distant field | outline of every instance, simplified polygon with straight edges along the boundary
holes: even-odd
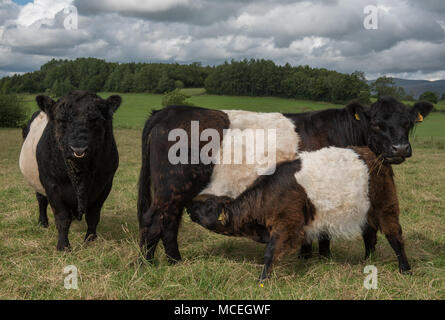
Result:
[[[202,88],[193,89],[182,89],[187,95],[193,96],[188,100],[198,106],[215,109],[240,109],[252,111],[269,112],[303,112],[326,109],[327,108],[340,108],[345,106],[323,102],[277,98],[273,97],[250,97],[205,95]],[[117,112],[114,121],[115,127],[126,128],[142,128],[149,115],[151,110],[161,108],[162,95],[152,94],[120,94],[123,99],[123,104]],[[418,126],[415,132],[415,136],[419,138],[434,137],[445,138],[445,113],[432,113],[426,120],[427,124]],[[38,110],[34,100],[34,96],[25,96],[25,100],[30,110]],[[441,101],[436,107],[445,109],[445,101]],[[105,98],[114,93],[101,93],[100,95]]]
[[[440,110],[445,111],[445,100],[442,100],[438,102],[435,106],[436,108]]]
[[[104,206],[97,241],[89,245],[82,244],[86,228],[85,222],[74,222],[70,230],[71,252],[61,253],[55,251],[57,233],[52,212],[48,210],[50,221],[49,230],[37,226],[37,204],[33,191],[26,184],[18,168],[18,159],[21,146],[21,132],[17,129],[0,129],[0,180],[0,299],[320,299],[445,299],[445,114],[434,114],[418,127],[413,138],[414,156],[402,165],[394,166],[401,208],[401,223],[405,237],[407,254],[413,269],[411,275],[398,274],[396,256],[383,235],[379,234],[376,254],[368,261],[363,261],[364,249],[362,240],[334,241],[332,245],[333,259],[320,259],[316,254],[310,260],[301,260],[295,254],[288,257],[275,268],[272,278],[261,288],[255,282],[261,270],[265,246],[246,239],[230,238],[208,232],[184,216],[179,235],[180,248],[184,261],[174,266],[168,265],[161,244],[156,254],[157,264],[153,266],[145,262],[138,250],[138,228],[136,216],[137,183],[140,166],[140,141],[141,129],[150,110],[161,105],[162,96],[145,94],[123,94],[124,103],[115,118],[115,131],[120,157],[120,166],[116,175],[112,191]],[[243,108],[248,110],[297,112],[338,106],[322,103],[271,98],[227,97],[196,95],[190,100],[197,105],[212,108]],[[79,290],[65,290],[63,268],[74,264],[79,270]],[[365,265],[374,264],[378,269],[378,290],[366,290],[363,286]],[[32,97],[27,97],[30,110],[36,108]]]

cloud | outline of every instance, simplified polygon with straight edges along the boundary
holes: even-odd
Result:
[[[0,74],[32,70],[52,58],[98,57],[111,61],[170,61],[185,62],[200,61],[206,64],[217,64],[229,59],[258,58],[268,58],[280,63],[305,64],[337,70],[343,72],[364,71],[368,77],[383,74],[403,75],[408,78],[435,78],[445,74],[445,2],[437,0],[417,1],[375,0],[373,4],[378,7],[378,30],[366,30],[363,25],[365,6],[370,5],[369,0],[327,0],[303,1],[279,0],[275,1],[259,0],[226,1],[212,0],[166,0],[162,1],[110,0],[38,0],[21,7],[8,0],[3,0],[0,7],[0,51],[5,54],[0,57]],[[63,8],[74,4],[79,14],[79,30],[64,30],[66,15]]]
[[[247,3],[254,0],[236,1],[232,0],[225,1],[211,0],[166,0],[162,1],[154,0],[139,1],[135,0],[124,1],[114,0],[100,0],[96,1],[82,0],[75,0],[74,5],[78,8],[80,13],[86,15],[95,15],[103,13],[117,13],[123,16],[140,18],[153,21],[174,23],[178,22],[193,25],[205,25],[224,20],[231,16],[235,16],[240,8]]]
[[[34,2],[26,4],[21,10],[16,22],[18,26],[28,27],[32,25],[41,20],[47,21],[53,19],[57,13],[72,4],[72,0],[34,0]]]

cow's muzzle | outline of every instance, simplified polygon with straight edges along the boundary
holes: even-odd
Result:
[[[85,158],[88,147],[89,146],[78,147],[74,147],[72,146],[70,147],[73,152],[73,156],[78,159],[80,159]]]

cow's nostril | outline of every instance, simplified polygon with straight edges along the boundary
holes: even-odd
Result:
[[[86,152],[88,148],[88,146],[80,147],[74,147],[72,146],[70,147],[73,152],[75,157],[79,158],[83,158],[84,157]]]

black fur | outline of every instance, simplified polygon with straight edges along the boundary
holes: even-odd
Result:
[[[104,100],[92,93],[76,91],[61,98],[56,102],[48,97],[38,96],[36,99],[41,110],[47,113],[49,121],[37,146],[36,154],[40,178],[47,195],[47,199],[53,210],[59,235],[57,246],[58,251],[69,248],[68,234],[70,225],[73,219],[81,220],[85,214],[88,228],[85,240],[90,240],[96,238],[96,229],[99,222],[101,208],[111,189],[113,178],[118,166],[119,158],[112,127],[112,116],[121,103],[121,98],[117,96]],[[39,205],[45,205],[46,198],[38,195]],[[82,155],[72,151],[80,148],[85,151]]]
[[[220,111],[203,109],[203,108],[183,106],[170,106],[158,112],[154,112],[144,127],[142,141],[142,156],[143,160],[139,182],[138,217],[140,228],[140,247],[145,251],[148,260],[152,260],[158,241],[162,239],[166,253],[170,262],[181,260],[177,242],[177,236],[184,206],[204,188],[210,180],[214,164],[182,165],[184,164],[172,165],[168,160],[168,150],[175,142],[168,142],[168,135],[172,129],[181,128],[189,132],[191,121],[200,121],[200,131],[210,128],[218,129],[222,138],[222,130],[228,128],[229,124],[226,114]],[[151,193],[155,194],[153,200]]]

